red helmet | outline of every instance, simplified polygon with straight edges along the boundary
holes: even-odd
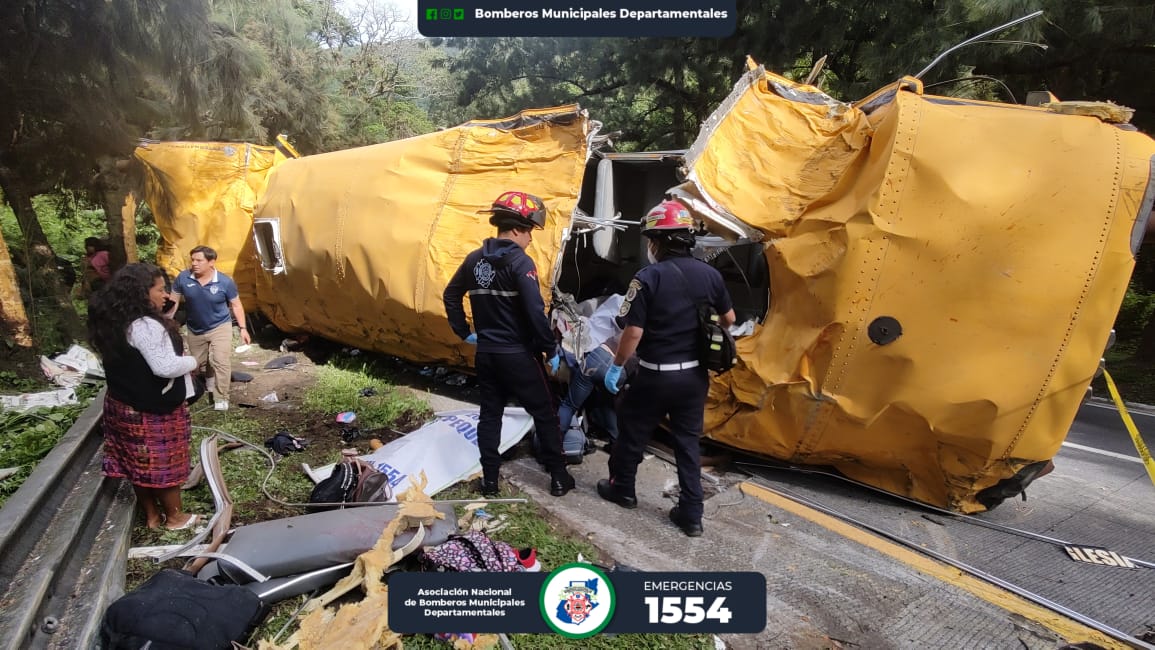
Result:
[[[540,229],[544,228],[546,217],[546,210],[543,200],[533,195],[516,191],[508,191],[500,195],[493,203],[491,208],[482,211],[492,213],[490,223],[496,226],[512,217],[515,222],[521,222],[524,226]]]
[[[694,222],[688,209],[678,201],[672,200],[666,200],[651,209],[642,220],[642,233],[651,236],[673,234],[678,231],[692,231],[694,227]]]

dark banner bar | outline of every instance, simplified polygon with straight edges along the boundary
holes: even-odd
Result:
[[[427,37],[548,36],[607,37],[728,37],[736,30],[736,0],[601,0],[591,3],[534,2],[525,0],[418,0],[418,30]]]
[[[570,638],[583,638],[599,633],[757,633],[766,625],[766,583],[763,574],[748,572],[672,573],[617,572],[605,573],[588,565],[570,564],[550,573],[395,573],[389,576],[389,627],[399,633],[467,632],[476,633],[557,633]]]

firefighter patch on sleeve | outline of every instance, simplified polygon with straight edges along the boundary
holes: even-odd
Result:
[[[620,308],[618,316],[623,317],[627,316],[631,308],[632,303],[641,287],[641,282],[637,278],[633,278],[630,283],[623,302]]]

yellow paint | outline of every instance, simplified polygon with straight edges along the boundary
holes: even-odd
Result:
[[[466,255],[496,233],[485,210],[505,191],[522,191],[543,199],[547,212],[545,230],[536,230],[527,252],[536,263],[542,295],[548,303],[563,231],[570,226],[580,192],[589,146],[590,120],[576,105],[531,111],[503,120],[475,121],[441,131],[402,140],[288,160],[274,170],[256,208],[256,218],[279,219],[285,273],[259,272],[256,304],[281,330],[313,332],[348,345],[427,363],[471,366],[474,347],[463,343],[449,328],[442,300],[444,289]]]
[[[688,180],[678,189],[702,201],[698,216],[721,224],[739,222],[766,240],[771,290],[770,312],[752,335],[738,340],[739,365],[712,381],[705,428],[711,438],[749,451],[797,463],[833,466],[856,480],[928,503],[965,512],[984,510],[975,494],[1057,453],[1097,367],[1134,266],[1131,239],[1148,185],[1155,140],[1092,117],[1056,114],[1045,109],[926,95],[917,79],[903,79],[862,102],[848,105],[822,95],[819,90],[755,68],[709,120],[687,158]],[[869,324],[884,316],[901,323],[901,337],[879,345],[870,339]]]
[[[150,142],[138,146],[133,155],[141,165],[145,182],[145,199],[152,212],[161,238],[157,251],[157,264],[175,279],[176,274],[188,267],[190,250],[199,245],[209,246],[218,253],[216,268],[234,279],[246,310],[255,311],[257,262],[252,235],[253,211],[258,195],[263,191],[270,171],[287,158],[275,148],[242,143],[212,142]]]
[[[742,492],[807,520],[901,562],[924,574],[955,586],[989,603],[1042,625],[1070,643],[1089,641],[1107,648],[1125,649],[1130,647],[1115,639],[951,566],[940,562],[780,495],[762,486],[744,481],[740,486]]]

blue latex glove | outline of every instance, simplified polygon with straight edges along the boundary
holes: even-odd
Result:
[[[560,364],[560,357],[557,353],[549,359],[549,364],[550,370],[553,375],[556,375],[558,372]]]
[[[464,339],[465,343],[476,345],[477,343],[477,333],[472,333]]]
[[[614,364],[606,373],[604,380],[604,384],[607,390],[612,394],[617,394],[619,390],[618,384],[623,370],[622,366]]]

